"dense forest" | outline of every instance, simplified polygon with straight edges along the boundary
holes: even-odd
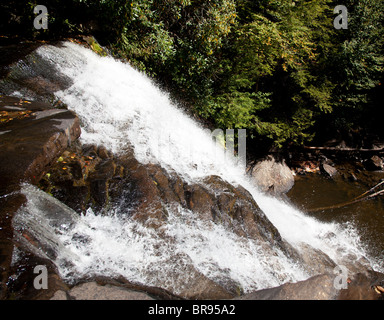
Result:
[[[371,148],[372,144],[383,138],[384,64],[384,2],[380,0],[345,0],[341,1],[321,0],[206,0],[73,0],[69,1],[47,0],[44,4],[48,10],[48,29],[35,29],[32,24],[36,16],[32,10],[40,1],[3,1],[0,5],[1,40],[44,40],[91,34],[116,57],[124,59],[154,79],[171,93],[172,97],[197,117],[214,128],[247,128],[249,139],[256,143],[280,148],[296,145],[322,144],[331,139],[348,146]],[[338,14],[333,11],[337,5],[343,5],[348,9],[347,28],[335,29],[334,21]]]

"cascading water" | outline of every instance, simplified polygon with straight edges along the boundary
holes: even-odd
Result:
[[[240,185],[249,191],[267,217],[279,231],[283,239],[300,251],[303,244],[308,245],[327,254],[335,263],[343,263],[345,257],[353,255],[356,260],[365,256],[365,252],[357,234],[351,227],[319,222],[280,200],[262,194],[247,178],[242,167],[224,161],[220,148],[213,143],[211,137],[196,123],[171,103],[166,94],[162,92],[146,77],[128,65],[108,57],[100,57],[91,51],[78,45],[67,42],[61,47],[49,46],[40,47],[36,52],[42,59],[52,62],[60,73],[72,80],[72,86],[54,94],[78,115],[82,122],[82,142],[103,145],[116,154],[123,154],[129,148],[133,148],[136,159],[143,164],[154,163],[192,183],[199,183],[204,177],[216,175],[236,186]],[[210,221],[202,220],[181,206],[169,204],[167,224],[157,229],[146,228],[140,223],[121,213],[122,208],[113,208],[107,215],[98,215],[89,210],[86,215],[71,219],[70,228],[47,223],[41,232],[48,233],[57,250],[53,258],[62,276],[72,282],[87,275],[123,276],[132,281],[173,289],[178,293],[193,280],[186,270],[189,264],[207,277],[220,283],[221,279],[229,279],[241,287],[245,292],[279,285],[285,282],[303,280],[310,276],[305,267],[288,257],[278,248],[274,248],[274,254],[265,251],[263,245],[257,241],[239,236],[221,225]],[[28,227],[48,219],[35,203],[47,197],[33,187],[25,185],[22,190],[28,198],[28,204],[17,217],[16,222]],[[372,259],[371,266],[379,268]],[[69,216],[77,215],[73,211]]]

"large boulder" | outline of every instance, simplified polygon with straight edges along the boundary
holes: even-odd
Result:
[[[250,171],[253,180],[262,192],[267,192],[275,195],[282,194],[287,192],[291,189],[294,184],[294,176],[290,168],[284,162],[276,162],[274,158],[270,156],[268,159],[258,162]]]

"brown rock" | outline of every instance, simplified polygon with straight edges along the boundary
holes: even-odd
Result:
[[[312,277],[306,280],[293,283],[287,283],[278,287],[260,290],[234,299],[245,300],[333,300],[337,298],[339,291],[334,287],[333,283],[335,276],[331,274],[325,274]]]
[[[350,278],[350,282],[347,289],[343,289],[341,290],[338,298],[341,300],[384,300],[384,293],[382,294],[377,293],[374,289],[374,285],[384,285],[384,274],[373,271],[367,271],[369,272],[355,274],[354,276]]]
[[[100,158],[105,160],[106,159],[110,158],[111,155],[110,154],[107,149],[103,146],[99,146],[99,149],[98,147],[97,153]]]
[[[106,159],[108,160],[103,160],[99,163],[96,166],[93,172],[91,172],[89,176],[89,180],[93,181],[100,180],[107,180],[111,179],[114,175],[116,170],[116,165],[114,161],[110,159]]]
[[[71,112],[66,110],[48,109],[46,104],[42,103],[40,107],[40,111],[37,110],[39,104],[35,102],[33,108],[35,115],[30,117],[11,121],[4,124],[0,125],[1,136],[0,153],[0,193],[4,193],[7,188],[22,181],[37,183],[45,172],[70,144],[80,136],[80,128],[79,119]],[[0,101],[0,111],[4,106],[4,102]]]
[[[149,295],[143,292],[135,291],[120,287],[113,286],[108,284],[103,286],[98,284],[95,282],[86,282],[78,285],[67,291],[60,290],[56,291],[54,295],[50,300],[154,300]]]

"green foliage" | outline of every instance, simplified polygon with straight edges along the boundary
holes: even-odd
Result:
[[[312,138],[313,134],[307,130],[314,124],[315,114],[323,112],[329,112],[333,109],[330,102],[333,87],[321,65],[330,50],[328,44],[323,43],[322,39],[329,40],[334,29],[327,27],[331,11],[328,0],[313,0],[293,6],[291,1],[261,1],[256,6],[254,2],[240,1],[239,20],[245,22],[238,24],[232,33],[229,45],[225,48],[221,78],[211,100],[198,108],[198,113],[204,117],[209,116],[217,127],[235,128],[240,127],[246,128],[254,135],[262,135],[272,140],[278,146],[291,142],[300,144]]]
[[[217,128],[247,128],[250,137],[262,137],[279,147],[289,144],[302,144],[311,140],[317,132],[321,132],[324,124],[336,131],[340,125],[350,128],[362,124],[362,119],[368,119],[365,111],[380,112],[384,78],[384,2],[380,0],[345,0],[343,4],[349,9],[348,30],[337,30],[333,27],[334,7],[341,3],[329,0],[148,0],[69,0],[64,3],[57,0],[47,0],[45,4],[49,9],[49,29],[39,32],[32,28],[32,8],[36,5],[36,1],[13,2],[0,5],[1,16],[18,33],[21,29],[28,38],[65,36],[82,33],[92,33],[103,46],[108,45],[114,54],[129,61],[132,65],[158,80],[176,97],[187,102],[188,106],[200,117],[208,121]],[[20,16],[20,23],[10,20],[7,15]]]
[[[334,80],[338,82],[337,93],[338,100],[334,102],[340,107],[363,109],[369,102],[371,90],[378,86],[384,69],[384,65],[383,46],[384,42],[383,37],[384,27],[383,23],[384,17],[384,6],[383,2],[378,1],[358,0],[349,0],[346,4],[349,8],[349,25],[341,40],[338,52],[335,58],[335,65],[337,72]]]

